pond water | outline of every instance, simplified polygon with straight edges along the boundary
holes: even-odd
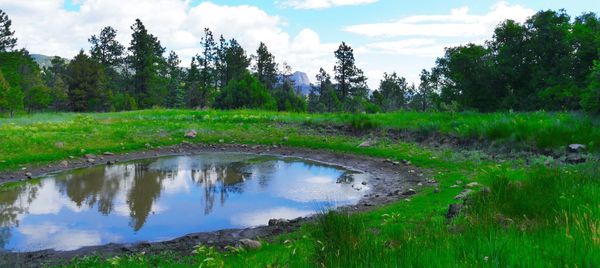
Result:
[[[52,174],[30,182],[16,189],[0,191],[0,251],[32,251],[45,249],[72,250],[86,246],[145,241],[154,242],[172,239],[190,233],[266,225],[271,218],[296,218],[338,206],[357,203],[368,189],[360,183],[366,179],[363,174],[356,174],[341,168],[295,158],[282,158],[249,154],[208,153],[192,156],[175,156],[119,163],[111,166],[98,166]]]

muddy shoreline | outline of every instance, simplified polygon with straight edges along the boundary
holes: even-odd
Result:
[[[395,163],[383,159],[349,154],[335,153],[329,151],[277,146],[224,144],[199,144],[183,143],[178,145],[121,154],[113,154],[109,153],[95,156],[94,161],[89,161],[87,157],[63,160],[46,166],[30,168],[26,170],[7,172],[0,172],[0,184],[13,181],[27,180],[29,176],[34,178],[50,173],[111,163],[165,156],[184,155],[190,155],[209,152],[235,152],[260,154],[302,158],[342,167],[346,169],[363,172],[371,178],[368,182],[371,191],[367,194],[355,205],[338,208],[345,211],[363,211],[409,197],[402,194],[410,188],[416,189],[435,184],[424,172],[409,164]],[[109,257],[122,254],[145,252],[149,254],[170,251],[184,255],[190,254],[194,246],[200,244],[222,248],[229,245],[235,245],[240,239],[249,238],[269,241],[277,235],[293,231],[302,224],[315,219],[313,217],[300,218],[281,224],[242,229],[233,229],[189,234],[172,240],[159,242],[141,242],[129,244],[111,244],[86,247],[71,251],[64,251],[46,250],[31,252],[0,252],[0,267],[37,267],[47,264],[56,264],[65,263],[75,257],[94,255]]]

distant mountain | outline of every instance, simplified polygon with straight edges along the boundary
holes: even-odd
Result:
[[[298,71],[296,71],[296,72],[292,74],[291,79],[294,83],[297,92],[305,96],[309,95],[312,86],[311,82],[306,73]]]
[[[30,54],[30,55],[38,65],[40,68],[49,67],[52,65],[51,61],[54,57],[55,56],[50,56],[39,54]],[[70,61],[68,59],[64,59],[68,62]]]

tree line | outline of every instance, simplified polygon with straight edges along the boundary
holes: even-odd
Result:
[[[523,23],[507,20],[495,27],[493,38],[481,45],[471,44],[447,48],[431,70],[422,70],[418,86],[411,83],[396,73],[385,73],[377,89],[370,91],[363,71],[356,66],[353,49],[343,41],[334,53],[336,62],[331,75],[321,68],[307,97],[298,93],[291,77],[291,68],[285,63],[280,66],[264,43],[260,44],[254,55],[249,55],[235,39],[216,38],[210,29],[205,29],[198,53],[187,68],[180,67],[181,61],[174,51],[167,53],[158,38],[150,33],[139,18],[131,27],[131,42],[126,46],[117,41],[117,31],[109,26],[89,38],[91,48],[87,53],[83,50],[69,61],[55,56],[50,67],[39,68],[25,49],[14,50],[17,42],[8,16],[0,10],[0,110],[13,114],[21,110],[34,111],[46,110],[67,111],[115,111],[145,109],[155,107],[184,108],[213,108],[222,109],[253,108],[284,111],[335,112],[385,112],[399,110],[471,110],[485,112],[508,110],[549,110],[554,111],[585,110],[591,113],[600,113],[600,19],[595,13],[585,13],[573,19],[563,10],[538,12]]]

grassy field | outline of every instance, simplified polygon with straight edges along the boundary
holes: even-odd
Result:
[[[434,176],[440,183],[440,193],[427,189],[408,201],[402,201],[365,213],[349,215],[328,212],[315,224],[306,225],[296,232],[281,237],[257,250],[246,251],[234,249],[224,252],[200,245],[195,249],[196,255],[183,257],[174,254],[122,256],[106,260],[94,256],[74,261],[72,265],[79,267],[146,266],[259,267],[495,267],[600,267],[600,166],[595,159],[584,164],[569,165],[541,156],[526,161],[518,158],[497,162],[485,157],[483,152],[428,148],[416,143],[394,141],[382,136],[380,129],[395,129],[428,135],[434,133],[524,148],[547,149],[560,151],[571,142],[585,144],[594,153],[600,149],[600,124],[597,119],[575,114],[525,113],[503,113],[487,114],[465,113],[419,113],[409,112],[369,115],[331,114],[318,115],[253,111],[227,111],[148,110],[135,112],[94,114],[37,114],[10,119],[0,119],[0,170],[8,170],[60,160],[72,156],[109,151],[116,153],[182,143],[185,130],[194,129],[200,134],[190,142],[217,143],[222,139],[225,143],[270,144],[313,148],[396,159],[406,159]],[[463,185],[472,181],[488,186],[490,190],[476,193],[458,218],[448,221],[444,216],[449,204],[459,202],[452,198],[464,189],[449,187],[461,179]],[[324,134],[318,129],[305,126],[337,125],[364,131],[364,137],[339,133]],[[357,147],[366,137],[378,137],[378,145],[367,148]]]

